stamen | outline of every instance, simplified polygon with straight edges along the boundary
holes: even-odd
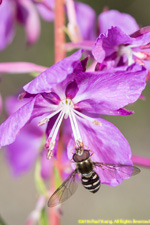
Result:
[[[148,55],[146,53],[140,52],[133,52],[134,55],[140,59],[146,59]]]
[[[38,125],[39,126],[43,125],[49,121],[49,118],[43,118],[45,119],[41,119],[43,120],[39,122]]]
[[[145,66],[144,60],[143,62],[141,59],[136,58],[135,61],[137,63],[141,65]],[[141,97],[140,96],[140,98],[141,98]]]
[[[48,122],[50,118],[51,118],[62,110],[62,108],[60,108],[56,111],[55,111],[43,119],[38,123],[38,127],[39,126],[43,125]]]
[[[47,159],[50,160],[52,158],[53,154],[52,150],[48,150],[47,155]]]
[[[45,148],[48,150],[47,155],[47,159],[50,159],[53,155],[53,153],[51,149],[53,149],[55,145],[55,142],[52,143],[51,140],[53,138],[48,138],[47,143],[46,141]]]
[[[81,136],[79,130],[76,118],[75,119],[75,115],[73,111],[71,109],[71,113],[75,126],[75,128],[77,135],[78,140],[82,142]]]
[[[71,126],[73,133],[74,139],[75,137],[75,142],[78,140],[76,132],[73,121],[72,115],[70,114],[69,113],[69,117],[71,125]]]
[[[51,131],[46,144],[45,145],[45,146],[48,150],[47,155],[47,159],[50,159],[53,155],[53,154],[52,150],[54,149],[56,141],[56,137],[62,121],[64,116],[64,112],[62,111],[61,111],[57,119],[56,120],[54,125]]]
[[[65,112],[61,111],[56,121],[55,122],[55,123],[50,133],[49,138],[52,138],[51,142],[53,142],[55,140],[60,126],[64,115],[64,113]]]
[[[69,117],[73,134],[75,141],[76,146],[82,147],[83,143],[80,133],[77,121],[78,118],[79,120],[79,116],[95,124],[96,125],[102,125],[101,122],[98,121],[79,112],[74,109],[74,105],[71,99],[64,99],[64,100],[60,102],[58,110],[52,113],[43,119],[41,121],[38,125],[41,125],[49,121],[50,118],[59,113],[59,114],[53,126],[46,142],[45,147],[48,151],[47,154],[47,158],[49,159],[51,158],[53,154],[52,150],[53,150],[55,146],[56,140],[57,135],[62,122],[63,118],[65,119]]]
[[[90,117],[86,116],[86,115],[81,113],[78,111],[73,109],[74,113],[77,114],[83,118],[84,118],[89,121],[95,124],[95,125],[99,125],[102,126],[102,123]]]

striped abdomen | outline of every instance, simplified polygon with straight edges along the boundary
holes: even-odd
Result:
[[[87,175],[86,177],[86,175],[82,175],[82,178],[81,178],[83,186],[90,191],[90,192],[95,193],[99,190],[100,186],[100,180],[98,175],[94,170],[91,175],[92,176]]]

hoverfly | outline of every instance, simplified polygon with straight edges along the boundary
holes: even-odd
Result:
[[[101,183],[99,176],[94,170],[94,167],[98,167],[102,169],[103,170],[109,170],[110,176],[112,177],[116,177],[115,172],[117,172],[118,176],[122,174],[128,178],[139,173],[140,173],[140,169],[134,166],[128,165],[119,164],[119,165],[112,164],[108,164],[97,162],[93,162],[91,158],[92,154],[90,156],[90,150],[86,149],[85,150],[83,146],[80,146],[75,148],[76,152],[73,155],[73,160],[76,164],[76,168],[54,193],[52,195],[49,199],[48,203],[48,207],[53,207],[59,204],[60,204],[66,200],[74,194],[78,186],[76,180],[76,174],[79,173],[81,174],[81,179],[82,185],[92,193],[95,193],[100,189]]]

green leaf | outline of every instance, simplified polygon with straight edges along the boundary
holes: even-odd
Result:
[[[36,163],[35,170],[35,181],[37,189],[39,193],[45,196],[48,196],[46,195],[47,191],[44,181],[41,176],[41,161],[39,158]]]
[[[41,214],[39,222],[40,225],[48,225],[48,217],[47,212],[45,208],[43,208],[41,212]]]

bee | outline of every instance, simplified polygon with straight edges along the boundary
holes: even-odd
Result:
[[[74,194],[76,190],[78,185],[76,180],[76,176],[78,173],[81,174],[81,182],[84,187],[92,193],[95,193],[100,189],[101,183],[99,175],[94,171],[94,167],[98,167],[102,169],[103,170],[109,170],[110,176],[115,178],[116,176],[116,171],[119,177],[119,175],[124,175],[124,177],[129,178],[129,177],[137,174],[140,173],[140,169],[134,166],[130,165],[125,165],[121,164],[117,165],[113,164],[108,164],[97,162],[93,162],[91,158],[93,154],[90,154],[90,150],[86,149],[85,150],[83,146],[79,146],[75,148],[76,152],[74,153],[72,158],[76,165],[76,168],[54,193],[52,195],[49,199],[48,203],[48,207],[53,207],[59,204],[60,204],[66,200]]]

